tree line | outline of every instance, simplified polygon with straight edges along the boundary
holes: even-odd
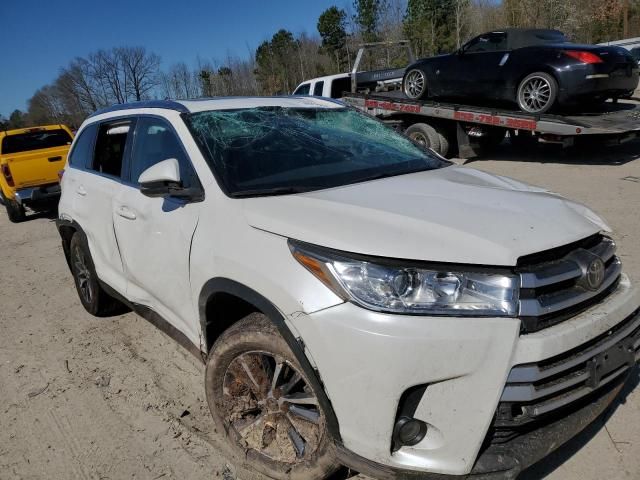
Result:
[[[28,101],[26,111],[16,110],[6,118],[0,115],[0,128],[4,129],[51,123],[64,123],[76,128],[89,114],[97,109],[115,104],[148,99],[180,99],[213,96],[250,95],[270,95],[291,93],[299,83],[306,79],[351,70],[359,44],[370,42],[409,39],[417,58],[455,50],[471,37],[488,30],[509,27],[555,28],[564,31],[574,42],[595,43],[640,35],[640,0],[353,0],[344,9],[334,5],[322,12],[318,19],[316,32],[295,34],[283,28],[244,57],[230,55],[221,61],[205,61],[199,58],[190,65],[182,61],[162,69],[160,56],[144,47],[120,47],[102,50],[72,60],[62,68],[53,82],[38,89]],[[407,61],[400,52],[387,52],[383,55],[372,54],[364,64],[372,68],[395,66]]]

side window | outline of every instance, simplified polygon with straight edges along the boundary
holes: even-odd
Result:
[[[322,96],[323,94],[324,81],[320,81],[315,83],[313,94],[315,96]]]
[[[92,158],[94,144],[97,128],[97,124],[90,124],[82,130],[72,150],[69,155],[68,163],[71,166],[82,169],[87,166]]]
[[[489,52],[507,50],[507,37],[505,32],[492,32],[492,33],[484,34],[470,41],[465,49],[466,53]]]
[[[179,139],[166,121],[158,118],[150,117],[141,117],[137,122],[135,140],[131,158],[131,182],[137,184],[140,176],[146,169],[162,161],[172,158],[178,159],[180,167],[180,175],[183,186],[187,188],[199,185],[195,172],[181,145]]]
[[[306,83],[301,85],[295,90],[294,95],[309,95],[310,91],[310,83]]]
[[[125,150],[133,125],[132,120],[119,121],[101,124],[99,129],[94,152],[94,158],[91,167],[92,170],[108,175],[121,178]]]
[[[347,78],[337,78],[332,81],[331,90],[331,98],[341,98],[343,93],[351,91],[351,80],[348,76]]]

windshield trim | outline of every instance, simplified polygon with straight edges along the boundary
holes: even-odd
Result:
[[[180,115],[205,162],[212,174],[218,186],[225,196],[234,200],[240,200],[248,198],[259,198],[271,196],[282,196],[295,195],[344,187],[377,180],[377,178],[364,178],[359,180],[338,185],[299,188],[302,191],[294,191],[278,193],[242,195],[242,191],[235,192],[230,189],[219,169],[212,165],[214,159],[208,159],[208,147],[203,144],[192,123],[191,119],[196,115],[208,112],[231,112],[249,109],[245,107],[238,107],[239,108],[214,109],[195,112],[181,113]],[[363,112],[349,105],[345,105],[338,108],[328,108],[300,105],[300,109],[336,111],[352,111],[365,116],[381,124],[412,143],[430,157],[439,162],[438,166],[431,168],[425,168],[401,172],[389,175],[383,178],[390,178],[403,175],[408,175],[426,171],[438,170],[453,165],[451,161],[446,159],[430,149],[412,139],[403,131],[399,131],[367,112]],[[296,190],[295,186],[289,190]],[[277,107],[281,108],[292,108],[290,107]],[[277,186],[273,189],[282,188]]]

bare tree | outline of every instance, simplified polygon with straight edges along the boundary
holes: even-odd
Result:
[[[93,74],[96,81],[104,92],[111,97],[114,103],[122,104],[128,102],[128,94],[127,79],[120,56],[117,49],[100,50],[96,53],[89,56],[89,60],[93,65]]]
[[[122,47],[115,50],[115,54],[118,58],[121,67],[124,71],[127,96],[139,101],[141,100],[158,85],[158,74],[160,62],[160,57],[153,53],[148,53],[144,47]]]

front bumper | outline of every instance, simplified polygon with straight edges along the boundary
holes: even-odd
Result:
[[[59,184],[51,184],[47,185],[27,188],[20,189],[15,192],[15,199],[18,204],[23,204],[27,203],[32,204],[42,202],[46,202],[54,200],[60,197],[61,189]]]
[[[406,316],[377,313],[346,303],[305,316],[290,317],[287,322],[303,339],[308,357],[317,367],[338,420],[345,462],[363,472],[366,466],[380,466],[377,476],[386,477],[385,472],[403,472],[411,476],[423,473],[457,475],[499,473],[507,478],[548,453],[550,444],[559,445],[582,429],[610,403],[615,393],[590,401],[580,413],[574,409],[564,415],[576,420],[545,424],[510,442],[488,446],[485,442],[493,427],[505,385],[513,367],[548,359],[572,350],[605,333],[630,316],[640,304],[640,292],[632,287],[624,275],[617,289],[603,302],[562,323],[532,334],[520,335],[520,320],[505,318],[459,318]],[[413,416],[429,424],[428,434],[420,443],[412,447],[403,447],[392,453],[391,438],[401,396],[409,387],[426,384],[426,390]],[[546,443],[550,435],[555,441]]]

